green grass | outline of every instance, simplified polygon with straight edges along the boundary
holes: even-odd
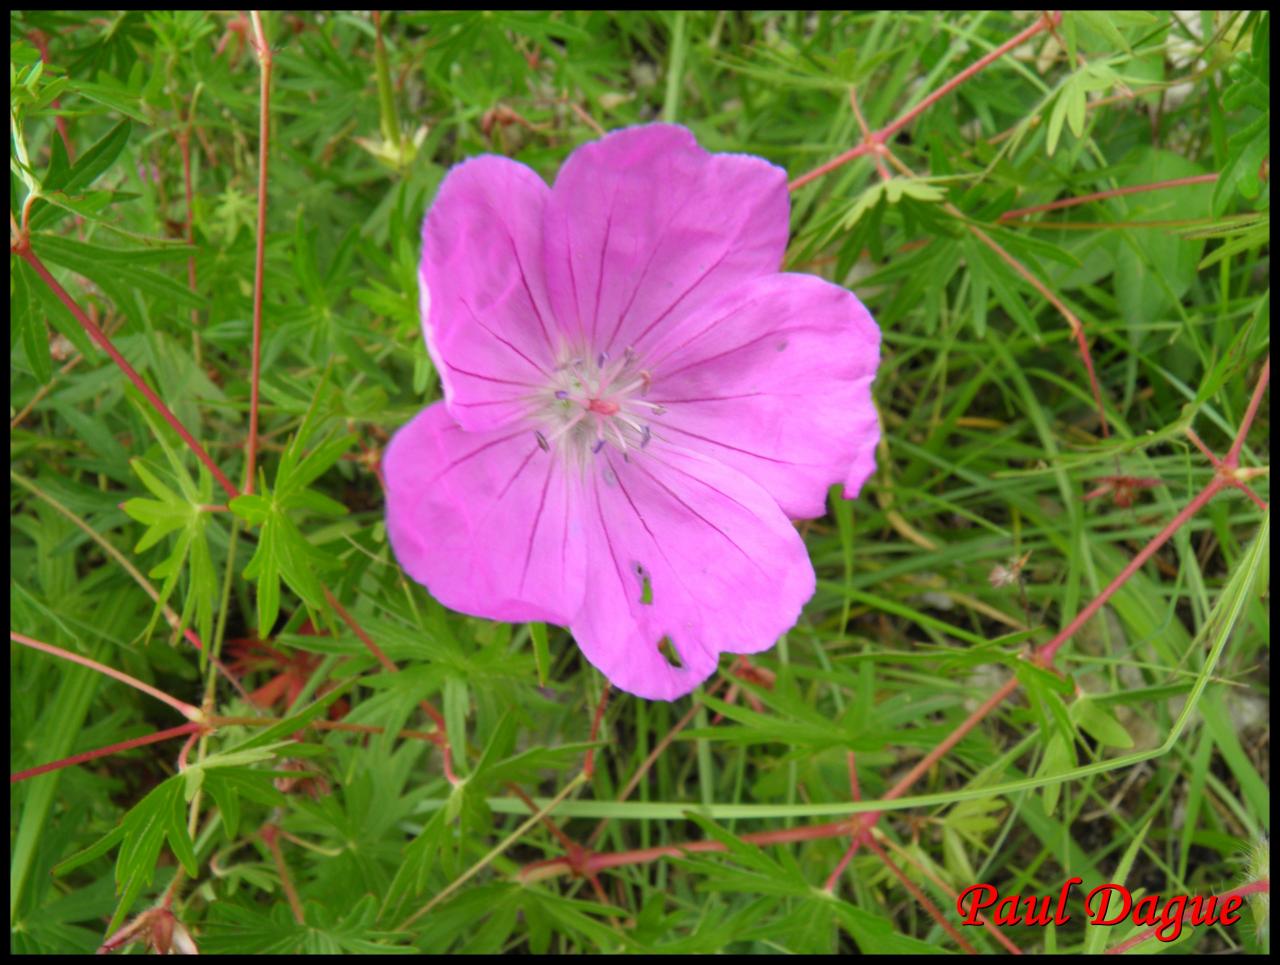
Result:
[[[1269,500],[1269,393],[1246,415],[1269,358],[1269,15],[1067,13],[956,86],[959,73],[1039,21],[1003,13],[569,13],[266,15],[272,53],[267,221],[258,222],[259,68],[247,16],[203,13],[11,13],[11,630],[108,665],[214,715],[206,736],[141,745],[11,785],[11,950],[86,953],[130,921],[145,940],[164,905],[204,952],[419,951],[695,952],[1002,951],[993,931],[959,925],[954,893],[981,881],[1012,895],[1052,895],[1078,874],[1067,925],[997,929],[1023,951],[1100,952],[1144,929],[1086,925],[1083,890],[1110,881],[1156,896],[1221,894],[1269,874],[1269,512],[1220,479],[1187,430],[1224,458],[1244,424],[1239,460],[1259,501]],[[741,678],[728,657],[706,687],[671,705],[612,694],[596,744],[589,741],[603,682],[560,627],[493,624],[448,612],[399,570],[387,544],[375,460],[390,434],[441,393],[418,329],[417,265],[420,221],[448,167],[480,152],[506,153],[551,179],[569,152],[604,130],[661,119],[688,125],[707,149],[760,154],[799,178],[862,142],[850,91],[871,131],[895,125],[880,171],[869,151],[795,189],[787,265],[851,287],[882,326],[885,356],[874,390],[885,430],[876,472],[860,499],[802,526],[819,584],[798,625]],[[11,772],[180,726],[181,715],[122,682],[15,643],[11,656]],[[1269,930],[1249,913],[1237,924],[1184,928],[1178,951],[1269,951]],[[258,229],[265,257],[255,495],[245,496]],[[97,325],[205,452],[206,464],[89,337],[54,286]],[[843,818],[877,812],[874,836],[823,890],[850,844]],[[215,653],[245,691],[275,683],[272,709],[253,707],[209,659]],[[1182,525],[1118,586],[1123,568],[1175,519]],[[566,840],[586,848],[594,878],[568,875]],[[447,781],[436,724],[443,723],[457,783]],[[711,842],[718,851],[645,853],[685,842]],[[1083,326],[1101,413],[1071,320]],[[1101,198],[1047,212],[1037,206],[1100,192]],[[1103,593],[1106,603],[1078,629],[1071,622]],[[1027,658],[1052,643],[1054,670]],[[271,651],[248,649],[260,627]]]

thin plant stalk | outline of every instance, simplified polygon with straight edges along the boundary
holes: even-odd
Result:
[[[209,470],[231,499],[239,495],[239,491],[168,407],[115,347],[102,330],[92,321],[48,270],[28,242],[19,241],[18,247],[11,249],[28,264],[67,308],[94,342],[102,348],[158,413],[174,430],[193,453]]]
[[[86,667],[124,683],[169,705],[189,720],[204,723],[204,714],[200,709],[176,698],[132,676],[91,659],[11,630],[10,634],[11,640],[20,644]]]
[[[259,11],[252,11],[250,15],[255,39],[255,47],[260,65],[259,168],[252,333],[251,364],[251,392],[244,492],[250,495],[254,489],[260,399],[261,348],[267,207],[268,164],[270,140],[270,99],[272,64],[272,53],[266,40]]]
[[[40,775],[139,747],[172,739],[182,736],[198,734],[203,728],[202,724],[193,721],[175,727],[77,754],[11,774],[10,780],[12,785]]]

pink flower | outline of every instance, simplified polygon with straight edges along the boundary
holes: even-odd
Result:
[[[813,276],[779,273],[788,237],[789,202],[784,171],[754,156],[706,153],[682,127],[656,124],[617,131],[572,152],[551,188],[522,164],[491,155],[469,160],[449,172],[425,221],[420,278],[424,331],[445,395],[397,433],[384,453],[388,533],[404,570],[450,608],[495,620],[551,622],[569,627],[586,658],[617,687],[643,697],[669,700],[688,693],[715,670],[720,652],[757,653],[794,625],[816,582],[805,546],[789,519],[823,515],[828,486],[840,481],[851,498],[873,470],[878,431],[870,390],[878,361],[879,330],[851,292]]]

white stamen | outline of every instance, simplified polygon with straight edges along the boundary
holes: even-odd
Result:
[[[548,449],[554,442],[585,457],[588,450],[597,455],[606,444],[615,447],[629,462],[629,452],[645,449],[653,438],[648,419],[666,412],[665,406],[642,400],[653,384],[653,376],[643,365],[640,355],[631,345],[612,357],[606,351],[588,352],[567,359],[552,370],[551,384],[536,399],[536,412],[545,425],[535,433],[541,448]]]

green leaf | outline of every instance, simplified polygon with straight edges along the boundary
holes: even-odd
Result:
[[[1213,211],[1219,214],[1226,210],[1237,193],[1251,200],[1257,197],[1261,190],[1261,167],[1270,150],[1269,116],[1265,115],[1255,119],[1230,137],[1228,144],[1228,157],[1214,190],[1213,201]]]
[[[898,932],[893,923],[887,918],[832,897],[829,904],[837,922],[862,949],[881,954],[931,955],[943,953],[943,949],[937,944],[920,940]]]
[[[1132,838],[1113,874],[1108,880],[1121,886],[1126,882],[1151,826],[1150,817]],[[1085,955],[1096,955],[1101,953],[1105,947],[1108,939],[1114,935],[1114,926],[1096,924],[1086,918],[1086,932],[1082,950]]]
[[[1078,98],[1083,102],[1084,94],[1083,90],[1073,83],[1074,76],[1066,81],[1054,100],[1046,128],[1046,153],[1050,158],[1054,155],[1072,99]]]
[[[547,629],[544,623],[532,622],[528,624],[538,674],[539,686],[546,686],[547,676],[550,666],[550,659]]]
[[[217,757],[234,764],[239,760],[230,756],[282,746],[285,739],[322,717],[331,705],[349,692],[354,684],[354,680],[347,680],[322,695],[303,709],[254,734],[242,741],[222,751]]]
[[[1044,777],[1063,773],[1075,767],[1076,759],[1072,742],[1060,733],[1054,733],[1050,738],[1043,757],[1035,773],[1037,777]],[[1055,811],[1061,794],[1062,786],[1061,782],[1053,782],[1043,785],[1042,794],[1045,814],[1052,816]]]
[[[69,193],[82,190],[88,187],[115,162],[127,144],[131,133],[131,122],[124,119],[80,156],[72,167],[68,178],[65,183],[55,186]]]
[[[356,440],[355,435],[344,434],[335,438],[330,439],[313,449],[295,468],[290,467],[287,473],[283,462],[276,480],[277,489],[286,494],[306,487],[334,465]]]
[[[139,95],[114,86],[84,81],[76,81],[75,91],[88,99],[116,111],[145,125],[150,123],[147,117],[138,108]]]
[[[301,490],[283,496],[280,501],[281,506],[291,509],[306,509],[324,516],[339,517],[346,515],[348,511],[344,505],[333,499],[320,493],[310,490]]]
[[[1087,104],[1086,91],[1084,85],[1076,82],[1076,78],[1073,78],[1064,94],[1066,101],[1066,121],[1073,134],[1078,138],[1083,136],[1085,127],[1085,117]]]
[[[839,223],[839,227],[847,231],[852,230],[864,216],[884,199],[885,194],[884,182],[876,182],[862,192]]]
[[[1083,696],[1074,702],[1070,708],[1071,719],[1102,745],[1127,749],[1134,746],[1133,739],[1109,709],[1087,696]]]
[[[43,284],[24,262],[19,261],[16,266],[11,266],[11,275],[14,292],[11,306],[14,316],[15,333],[20,336],[24,353],[35,377],[43,386],[53,378],[53,370],[48,331],[42,314],[36,311],[37,304],[33,284]]]
[[[256,581],[256,607],[258,634],[260,638],[268,638],[273,634],[280,607],[280,570],[277,547],[277,528],[267,523],[259,531],[257,548],[243,571],[244,578]]]
[[[1111,46],[1118,47],[1126,51],[1131,51],[1131,47],[1123,34],[1115,24],[1110,11],[1073,11],[1069,16],[1077,17],[1085,24],[1103,37]],[[1147,15],[1149,23],[1155,19]]]
[[[71,168],[65,145],[61,137],[53,137],[50,141],[50,163],[41,182],[41,188],[42,192],[58,189],[66,183],[71,173]]]
[[[973,254],[982,262],[987,280],[1000,303],[1014,320],[1039,343],[1041,336],[1035,320],[1015,286],[1021,284],[1021,279],[1014,273],[1012,268],[984,244],[978,242],[973,249]]]
[[[132,123],[124,119],[76,159],[75,164],[68,164],[60,136],[51,138],[51,162],[42,184],[42,200],[33,211],[30,226],[34,232],[44,228],[59,216],[57,212],[48,207],[45,203],[57,205],[87,216],[96,216],[102,206],[86,207],[80,195],[114,164],[129,141]],[[109,201],[112,195],[107,191],[100,196]]]
[[[157,786],[126,814],[122,822],[123,838],[117,859],[116,874],[117,885],[122,889],[132,882],[145,886],[151,884],[161,846],[167,839],[175,855],[193,877],[199,874],[192,841],[187,831],[185,806],[183,794],[184,781],[181,775],[174,775]]]
[[[88,847],[74,854],[55,865],[51,873],[55,876],[60,877],[106,854],[123,839],[125,832],[123,824],[115,826],[112,830]]]
[[[231,500],[228,505],[230,510],[251,525],[262,525],[273,514],[273,507],[271,501],[265,496],[258,494],[243,494]]]
[[[189,249],[171,245],[145,249],[122,250],[117,246],[97,245],[43,232],[32,237],[32,248],[48,261],[68,268],[98,284],[106,290],[112,290],[123,284],[147,294],[171,301],[183,308],[203,308],[204,302],[189,290],[185,283],[140,265],[145,262],[159,260],[170,261],[190,254]]]

